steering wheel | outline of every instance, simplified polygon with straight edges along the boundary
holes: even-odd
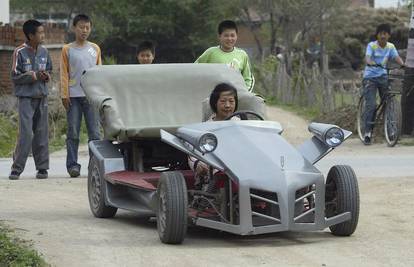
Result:
[[[227,120],[231,120],[232,118],[237,116],[238,117],[242,120],[249,120],[248,117],[248,115],[252,115],[258,119],[259,120],[264,120],[264,118],[258,114],[252,111],[239,111],[235,112],[226,118],[224,119]]]

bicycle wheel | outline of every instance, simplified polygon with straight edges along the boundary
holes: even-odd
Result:
[[[394,97],[390,97],[386,103],[384,115],[384,128],[385,138],[388,146],[392,147],[396,145],[398,141],[401,132],[402,116],[401,111],[401,107],[399,101]]]
[[[364,142],[365,128],[365,120],[364,120],[366,116],[365,113],[366,113],[365,106],[365,99],[362,95],[359,100],[358,106],[357,117],[356,119],[357,123],[357,129],[358,135],[361,141]]]

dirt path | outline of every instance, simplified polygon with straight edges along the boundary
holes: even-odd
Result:
[[[89,210],[87,196],[86,179],[52,179],[43,181],[27,180],[12,182],[0,180],[0,202],[1,218],[14,227],[22,237],[34,240],[35,246],[53,266],[148,266],[236,266],[414,266],[414,227],[412,223],[414,212],[410,205],[414,191],[414,177],[393,179],[360,179],[361,211],[358,229],[352,237],[340,238],[332,236],[329,231],[306,233],[280,233],[260,236],[242,237],[201,228],[190,229],[184,243],[179,246],[169,246],[161,244],[157,235],[155,222],[140,221],[132,213],[121,211],[112,219],[98,219],[93,217]]]
[[[202,228],[191,228],[184,243],[179,246],[170,246],[162,245],[158,238],[154,221],[149,222],[140,220],[132,213],[121,211],[112,219],[98,219],[93,217],[89,209],[85,172],[81,179],[68,179],[64,169],[64,152],[54,153],[50,180],[35,180],[27,173],[23,180],[9,181],[7,177],[10,159],[0,160],[0,219],[16,229],[23,238],[33,240],[35,246],[53,266],[146,266],[150,264],[154,266],[338,266],[414,266],[414,228],[413,224],[414,212],[410,205],[414,194],[414,147],[397,146],[391,149],[382,144],[365,147],[357,140],[351,140],[321,162],[321,169],[325,169],[334,164],[345,162],[355,167],[359,179],[361,202],[360,221],[356,232],[352,237],[344,238],[333,237],[328,230],[309,233],[280,233],[260,236],[242,237]],[[299,144],[311,135],[307,131],[308,122],[290,113],[275,107],[268,107],[268,117],[281,123],[285,130],[283,134],[291,143]],[[82,150],[81,161],[87,162],[86,148]],[[28,164],[32,164],[33,159],[29,159]]]
[[[270,120],[277,121],[281,124],[284,129],[283,136],[291,143],[296,145],[300,144],[307,139],[311,137],[311,135],[308,131],[308,126],[309,122],[291,112],[282,109],[277,107],[271,106],[270,108],[268,105],[266,112],[267,118]]]

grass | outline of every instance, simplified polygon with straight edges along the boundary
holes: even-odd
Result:
[[[32,248],[30,243],[16,237],[11,229],[0,223],[0,266],[21,267],[31,266],[32,267],[38,267],[49,266],[37,251]]]
[[[17,120],[17,113],[15,113],[10,117],[6,117],[5,114],[0,113],[0,157],[11,157],[13,153],[15,147],[18,129]],[[50,153],[61,149],[65,147],[66,137],[67,122],[65,116],[54,121],[50,120],[49,125],[49,151]],[[80,143],[86,143],[88,139],[87,134],[86,126],[83,120],[80,132]]]
[[[13,122],[14,121],[10,119],[5,116],[5,115],[0,113],[0,126],[1,124],[0,131],[0,157],[11,157],[12,153],[13,150],[15,145],[17,133],[17,123]]]
[[[401,137],[399,141],[398,140],[398,144],[405,146],[414,146],[414,137]]]

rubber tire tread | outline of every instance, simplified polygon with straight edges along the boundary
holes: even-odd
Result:
[[[181,172],[177,171],[173,171],[171,172],[163,172],[159,180],[158,189],[162,190],[164,187],[167,192],[166,199],[167,199],[166,222],[166,228],[163,235],[159,229],[158,230],[160,239],[163,243],[170,244],[179,244],[183,242],[187,231],[188,205],[186,182]],[[157,211],[157,221],[159,212]],[[157,228],[159,228],[159,224],[157,222]]]
[[[90,208],[94,216],[100,218],[109,218],[114,217],[118,209],[114,207],[108,206],[106,205],[105,200],[105,193],[106,195],[105,186],[105,181],[102,174],[97,161],[96,157],[92,156],[90,160],[90,163],[88,169],[88,198],[90,206]],[[91,195],[92,177],[91,172],[94,167],[98,167],[99,178],[101,185],[101,196],[100,196],[98,208],[95,210],[92,205],[91,200]]]
[[[349,236],[353,234],[356,229],[358,222],[359,216],[360,204],[358,182],[355,174],[353,170],[350,166],[344,165],[334,165],[330,170],[328,174],[327,183],[329,179],[334,179],[336,185],[337,191],[338,210],[338,214],[345,212],[351,212],[351,219],[347,221],[329,227],[333,235],[340,236]]]
[[[396,145],[399,139],[401,132],[402,124],[402,120],[401,107],[398,101],[394,98],[392,98],[388,100],[386,108],[384,114],[384,135],[386,140],[389,147],[392,147]],[[393,107],[393,111],[397,119],[397,131],[395,139],[391,141],[387,136],[387,124],[386,122],[388,115],[390,105],[391,103]]]

